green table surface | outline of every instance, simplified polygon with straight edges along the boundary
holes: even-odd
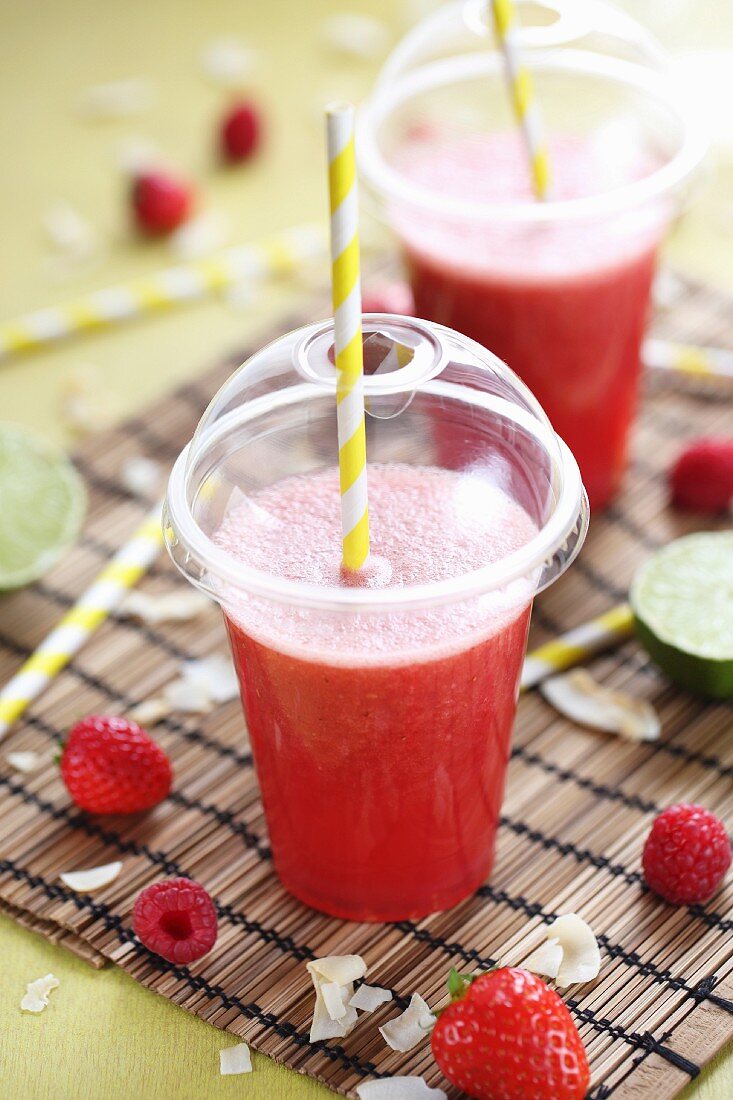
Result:
[[[107,0],[43,0],[35,4],[5,4],[0,42],[0,146],[4,151],[0,185],[0,319],[156,269],[172,260],[164,245],[135,242],[128,231],[115,151],[121,139],[134,136],[153,140],[182,170],[199,180],[204,204],[228,215],[235,243],[325,214],[321,106],[331,97],[362,98],[377,68],[374,61],[344,61],[322,48],[321,20],[345,7],[328,0],[187,0]],[[113,966],[99,972],[0,917],[0,1096],[19,1100],[231,1097],[309,1100],[328,1091],[256,1054],[252,1076],[219,1078],[218,1051],[235,1040],[144,989]],[[303,281],[264,288],[249,311],[214,301],[68,342],[0,366],[0,416],[35,426],[49,437],[71,443],[59,411],[64,381],[80,367],[92,366],[120,418],[255,336],[303,297]],[[213,124],[225,97],[202,80],[199,53],[213,37],[238,34],[258,51],[252,84],[267,113],[267,149],[255,163],[235,172],[217,169],[212,159]],[[733,151],[722,149],[694,208],[678,226],[667,250],[671,264],[733,290]],[[647,0],[629,3],[677,52],[733,46],[733,8],[727,0]],[[74,204],[98,227],[108,247],[97,268],[61,275],[50,267],[40,221],[49,204],[64,199]],[[82,123],[73,105],[88,84],[138,74],[154,80],[155,101],[143,116],[112,123]],[[723,1054],[686,1095],[697,1100],[723,1100],[733,1094],[733,1054]],[[61,980],[48,1008],[39,1018],[20,1013],[18,1004],[28,981],[51,971]],[[384,20],[396,39],[421,4],[363,0],[355,8]]]

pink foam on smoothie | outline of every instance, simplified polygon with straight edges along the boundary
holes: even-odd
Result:
[[[667,214],[661,202],[590,220],[564,221],[551,225],[502,222],[497,218],[485,223],[440,215],[401,203],[392,210],[393,224],[409,249],[446,267],[452,261],[461,273],[500,274],[502,278],[515,276],[525,282],[546,281],[548,277],[574,277],[586,270],[596,272],[601,265],[614,266],[648,250],[662,234]],[[420,130],[400,148],[393,165],[408,181],[431,193],[475,204],[534,204],[524,147],[516,133],[452,135],[433,128]],[[552,200],[560,202],[603,194],[645,177],[656,165],[647,155],[633,149],[624,156],[602,142],[571,135],[554,135],[549,144],[552,173]]]
[[[538,532],[534,521],[492,479],[480,471],[463,473],[431,467],[371,464],[368,469],[371,563],[358,582],[369,588],[401,588],[456,578],[496,562],[522,547]],[[406,613],[345,615],[291,608],[284,604],[252,598],[225,597],[226,611],[238,626],[269,646],[297,655],[342,662],[414,661],[417,655],[436,657],[498,632],[525,609],[533,594],[531,577],[474,601]],[[272,576],[333,588],[355,583],[342,575],[340,564],[341,519],[337,469],[287,478],[235,504],[214,536],[214,541],[236,560]]]

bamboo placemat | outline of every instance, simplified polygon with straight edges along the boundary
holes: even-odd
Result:
[[[729,821],[733,812],[732,708],[702,702],[672,688],[654,670],[634,642],[592,663],[594,676],[652,700],[663,718],[663,740],[637,746],[574,727],[531,692],[520,704],[496,864],[491,880],[456,909],[424,920],[378,926],[343,923],[307,909],[284,892],[275,878],[239,705],[233,701],[202,718],[168,719],[154,731],[175,765],[173,796],[150,813],[134,819],[85,817],[71,805],[52,761],[55,739],[88,711],[125,712],[175,677],[179,661],[225,648],[224,632],[215,610],[199,621],[151,628],[115,618],[107,623],[8,737],[0,750],[0,901],[13,916],[42,934],[76,948],[95,965],[110,958],[148,987],[277,1059],[347,1094],[366,1076],[416,1073],[438,1083],[428,1044],[404,1056],[388,1050],[376,1029],[418,990],[434,1008],[440,1005],[449,967],[474,968],[526,958],[529,932],[561,911],[578,910],[600,938],[604,965],[597,982],[570,990],[568,1000],[585,1042],[593,1072],[592,1098],[673,1097],[733,1034],[733,881],[706,908],[672,909],[645,891],[639,873],[642,842],[655,811],[679,799],[699,800]],[[664,472],[683,441],[702,432],[733,431],[733,395],[710,384],[673,383],[648,384],[627,487],[612,510],[593,521],[587,546],[567,577],[540,598],[532,623],[535,645],[624,599],[634,566],[657,546],[701,524],[667,508]],[[43,582],[0,601],[0,682],[4,682],[137,524],[147,505],[126,493],[119,476],[124,458],[144,454],[169,465],[190,435],[209,398],[233,366],[231,362],[167,397],[143,415],[84,445],[77,457],[90,491],[89,521],[79,544]],[[189,968],[167,965],[136,943],[129,928],[132,903],[140,889],[163,875],[186,874],[201,880],[216,898],[221,933],[213,953]],[[366,956],[372,982],[394,989],[397,1001],[368,1018],[343,1042],[308,1044],[313,996],[303,963],[313,957],[352,951]],[[681,287],[679,299],[657,325],[665,337],[733,345],[731,302],[700,286]],[[93,898],[75,895],[58,881],[58,872],[117,860],[125,860],[121,877]],[[44,765],[26,776],[11,772],[3,757],[10,748],[43,753]],[[177,575],[163,557],[142,584],[150,592],[169,590]]]

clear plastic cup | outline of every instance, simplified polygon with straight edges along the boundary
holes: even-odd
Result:
[[[222,606],[234,657],[277,871],[285,887],[307,904],[337,916],[365,921],[414,918],[455,904],[477,887],[490,871],[532,599],[568,567],[584,540],[589,512],[576,462],[525,385],[497,358],[474,342],[441,326],[389,315],[364,316],[365,381],[371,538],[370,561],[358,581],[341,576],[333,322],[310,325],[267,345],[234,373],[213,399],[170,475],[165,515],[166,543],[180,571]]]
[[[518,0],[519,15],[526,25],[518,37],[524,62],[531,71],[549,145],[552,174],[550,201],[537,202],[532,195],[525,149],[512,116],[503,67],[483,0],[445,5],[416,27],[393,52],[360,115],[357,143],[363,187],[397,236],[414,294],[416,314],[466,333],[504,359],[528,384],[577,458],[592,507],[606,505],[618,487],[625,467],[628,436],[637,398],[641,345],[659,244],[682,204],[706,148],[704,130],[683,92],[666,74],[664,51],[634,20],[605,3],[588,0]]]

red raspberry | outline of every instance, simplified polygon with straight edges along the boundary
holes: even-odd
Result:
[[[717,437],[702,437],[689,444],[678,458],[670,473],[670,484],[673,503],[681,508],[703,512],[714,513],[726,510],[733,502],[733,438]]]
[[[724,825],[716,816],[699,805],[689,804],[675,804],[659,814],[653,824],[644,846],[642,861],[647,886],[672,904],[687,905],[706,902],[720,885],[731,863],[731,845]]]
[[[190,215],[193,205],[193,191],[187,183],[158,171],[149,171],[138,176],[133,184],[131,197],[136,223],[140,231],[148,235],[165,235],[180,226]]]
[[[73,726],[65,743],[60,761],[62,778],[72,799],[81,809],[98,814],[134,813],[154,806],[169,794],[172,778],[171,764],[163,751],[138,725],[124,718],[92,715]]]
[[[589,1069],[583,1044],[568,1010],[561,998],[534,974],[515,968],[503,968],[481,975],[469,984],[453,971],[449,985],[454,1000],[440,1015],[431,1035],[431,1045],[436,1062],[450,1082],[476,1100],[583,1100],[589,1084]]]
[[[133,910],[133,929],[138,938],[147,948],[171,962],[188,963],[206,954],[216,942],[218,933],[216,911],[210,895],[198,882],[183,878],[174,878],[152,884],[138,895]]]
[[[220,144],[222,156],[231,163],[247,160],[257,151],[261,143],[262,125],[260,112],[252,102],[241,100],[233,104],[222,119],[220,131]]]

